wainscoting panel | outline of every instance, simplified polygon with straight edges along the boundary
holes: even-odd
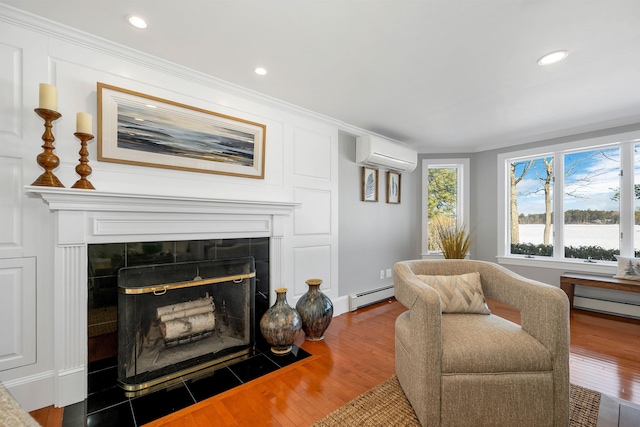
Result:
[[[321,234],[327,235],[331,233],[331,211],[332,209],[331,192],[326,190],[301,188],[294,188],[294,201],[300,204],[300,208],[294,211],[294,233],[298,236],[302,235]]]
[[[12,259],[0,259],[0,305],[0,323],[2,327],[0,334],[0,371],[35,363],[36,359],[36,269],[35,258],[14,258]]]
[[[0,258],[11,257],[18,257],[22,256],[22,193],[22,159],[18,158],[0,156],[0,181],[2,184],[0,187],[0,199],[2,202],[2,209],[0,209]]]
[[[4,44],[0,43],[0,79],[3,83],[3,87],[2,96],[0,96],[0,111],[4,112],[0,117],[0,133],[20,136],[22,132],[22,115],[17,115],[5,114],[9,111],[19,111],[22,107],[21,86],[22,88],[22,49]]]
[[[331,180],[331,137],[307,130],[298,128],[294,130],[294,173],[299,176],[303,176],[321,179],[327,181]]]
[[[23,119],[21,115],[7,114],[11,111],[21,111],[23,106],[22,95],[23,67],[23,52],[21,48],[14,46],[0,43],[0,79],[2,86],[0,101],[0,131],[0,180],[3,184],[0,188],[0,199],[3,207],[0,211],[0,258],[22,256],[22,231],[21,226],[22,206],[22,163],[21,156]]]
[[[288,283],[292,283],[289,298],[290,303],[295,304],[298,298],[308,290],[305,281],[311,278],[323,279],[322,291],[334,301],[339,300],[338,277],[338,135],[336,129],[309,122],[299,122],[292,130],[292,156],[293,166],[292,187],[294,201],[300,205],[293,213],[292,234],[292,251],[293,267]],[[340,314],[340,310],[337,306],[334,315]]]

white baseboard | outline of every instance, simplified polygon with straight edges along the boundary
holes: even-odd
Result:
[[[55,400],[54,392],[55,390],[54,376],[55,374],[52,370],[35,375],[25,377],[15,380],[3,382],[3,385],[8,389],[11,394],[26,411],[31,411],[52,405]]]
[[[332,300],[334,311],[333,315],[334,317],[345,313],[349,311],[349,299],[347,295],[339,297],[336,299]]]

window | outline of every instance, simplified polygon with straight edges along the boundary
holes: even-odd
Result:
[[[640,221],[640,175],[639,132],[594,139],[577,143],[560,145],[533,150],[498,155],[498,166],[504,170],[499,176],[499,213],[503,226],[499,228],[498,251],[499,257],[563,261],[579,260],[592,263],[616,261],[615,255],[635,256],[640,245],[639,225],[636,216]]]
[[[554,156],[549,156],[509,160],[509,220],[510,254],[523,254],[527,256],[553,256],[553,216]]]
[[[469,198],[469,159],[423,159],[422,166],[423,198],[422,205],[422,251],[423,257],[438,257],[442,256],[433,239],[433,228],[435,223],[439,221],[453,221],[458,227],[463,227],[468,231],[469,218],[468,214]]]
[[[592,260],[615,261],[615,254],[620,254],[620,206],[619,202],[621,166],[619,145],[609,148],[572,152],[564,154],[564,191],[563,195],[564,213],[564,257]]]

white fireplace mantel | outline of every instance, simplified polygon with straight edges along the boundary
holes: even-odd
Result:
[[[86,211],[120,211],[153,212],[159,211],[179,213],[210,213],[266,214],[287,215],[299,204],[273,201],[239,200],[201,198],[125,193],[103,192],[95,190],[72,189],[49,187],[27,186],[26,192],[38,194],[49,204],[51,210]]]
[[[54,250],[54,287],[55,405],[61,407],[84,400],[87,395],[87,307],[88,299],[87,276],[87,245],[93,243],[106,243],[146,241],[270,237],[270,284],[274,287],[281,286],[286,235],[285,221],[299,204],[287,202],[243,200],[228,200],[103,192],[91,190],[28,186],[24,188],[30,194],[41,197],[55,214],[56,242]]]

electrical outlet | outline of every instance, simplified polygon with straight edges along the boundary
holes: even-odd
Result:
[[[390,278],[392,275],[392,271],[389,267],[389,269],[386,269],[386,278]]]
[[[380,270],[380,279],[384,279],[385,277],[385,272],[384,270]]]

